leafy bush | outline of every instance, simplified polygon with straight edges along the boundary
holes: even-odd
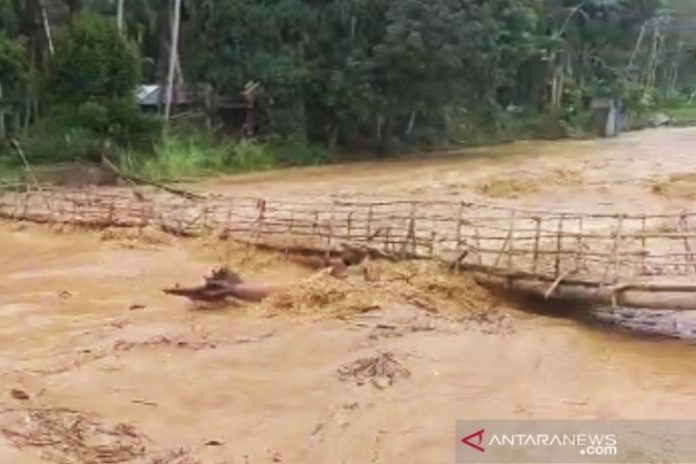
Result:
[[[268,142],[267,146],[267,150],[276,154],[276,164],[280,164],[286,166],[299,166],[320,165],[329,163],[334,161],[334,156],[324,147],[316,144],[312,144],[297,138],[292,138],[288,139],[279,139]]]
[[[26,142],[28,155],[35,160],[62,160],[78,158],[85,158],[97,161],[104,154],[116,154],[119,147],[147,150],[153,147],[161,125],[157,118],[144,116],[134,100],[134,91],[139,79],[139,58],[136,47],[120,34],[111,19],[94,16],[77,16],[73,20],[58,46],[46,89],[48,105],[42,118],[32,131],[31,137]]]
[[[269,142],[245,140],[235,142],[229,141],[219,141],[200,133],[189,134],[181,133],[174,133],[158,143],[152,151],[131,151],[122,157],[122,165],[125,170],[153,179],[176,179],[214,174],[218,172],[237,173],[266,170],[286,166],[299,166],[325,164],[333,159],[325,149],[305,144],[298,140],[276,140]]]
[[[81,15],[74,18],[69,27],[66,35],[61,41],[57,50],[49,81],[50,94],[48,96],[52,102],[81,104],[94,99],[101,100],[131,99],[140,76],[138,48],[121,35],[113,21],[105,17]]]
[[[268,145],[246,140],[243,140],[234,146],[227,160],[225,167],[229,170],[241,172],[264,170],[276,167],[281,163],[278,157]]]

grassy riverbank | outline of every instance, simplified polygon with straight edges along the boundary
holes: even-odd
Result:
[[[210,136],[203,132],[190,130],[172,133],[157,142],[148,150],[124,150],[108,155],[126,173],[155,181],[166,181],[194,180],[221,174],[238,174],[290,167],[326,165],[341,161],[366,157],[375,158],[375,153],[356,155],[356,152],[333,153],[321,146],[298,139],[238,140]],[[496,131],[469,130],[462,139],[439,145],[414,145],[396,144],[382,151],[377,157],[381,159],[444,151],[493,146],[520,140],[581,139],[594,138],[594,134],[587,129],[587,118],[577,117],[573,125],[537,116],[511,118]],[[81,160],[99,162],[100,150],[82,148],[88,143],[54,144],[52,150],[50,145],[28,141],[24,147],[27,159],[36,172],[50,172],[59,164]],[[0,147],[0,181],[8,183],[26,179],[25,169],[18,155],[8,147]],[[696,107],[683,104],[663,109],[662,113],[671,116],[674,125],[688,125],[696,123]],[[646,126],[637,119],[634,124],[629,124],[632,131]]]

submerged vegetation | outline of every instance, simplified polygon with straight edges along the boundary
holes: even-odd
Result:
[[[529,137],[552,138],[582,136],[592,130],[592,100],[608,97],[621,103],[627,127],[641,126],[649,113],[668,106],[677,121],[693,121],[696,62],[696,34],[688,1],[670,0],[333,0],[318,3],[305,0],[180,0],[0,0],[0,139],[18,138],[32,164],[77,160],[99,161],[104,155],[127,169],[155,178],[174,178],[223,171],[234,172],[329,162],[340,152],[382,153],[416,147],[471,145]],[[134,95],[139,84],[159,84],[160,94],[153,112],[138,106]],[[0,147],[0,168],[17,162],[8,145]]]

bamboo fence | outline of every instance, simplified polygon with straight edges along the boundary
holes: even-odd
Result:
[[[630,297],[631,292],[655,293],[676,291],[683,300],[671,306],[696,308],[696,212],[636,215],[620,214],[580,214],[576,212],[550,211],[451,201],[385,200],[350,201],[328,197],[302,201],[240,197],[210,196],[203,199],[188,199],[169,194],[149,192],[147,196],[135,196],[132,191],[120,189],[45,189],[0,190],[0,218],[45,223],[62,223],[93,227],[156,227],[181,236],[198,236],[213,233],[254,244],[280,247],[292,243],[329,253],[340,251],[344,247],[360,247],[400,258],[423,258],[444,260],[454,267],[475,272],[484,282],[540,295],[628,304],[645,304],[644,296]],[[658,295],[647,307],[663,304]]]

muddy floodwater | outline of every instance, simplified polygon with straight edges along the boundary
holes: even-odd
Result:
[[[309,278],[313,273],[279,257],[237,249],[229,250],[206,241],[64,229],[0,222],[0,463],[102,463],[201,464],[244,463],[419,463],[452,462],[456,419],[537,418],[642,418],[685,419],[696,413],[696,347],[686,342],[645,337],[595,324],[574,309],[481,297],[481,309],[471,318],[472,304],[444,312],[433,306],[397,301],[338,315],[322,314],[320,299],[312,312],[289,312],[255,304],[201,308],[161,292],[175,283],[196,283],[213,267],[228,263],[250,278],[281,283]],[[552,143],[524,143],[422,159],[268,173],[206,181],[191,188],[228,193],[311,198],[316,195],[441,197],[586,211],[672,211],[690,207],[696,194],[696,129],[676,129],[631,133],[614,140]]]

